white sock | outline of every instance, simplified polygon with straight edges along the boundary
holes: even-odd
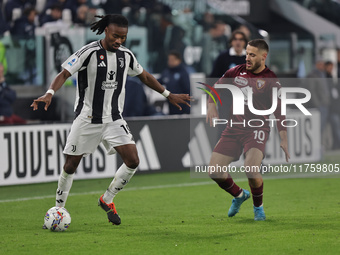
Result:
[[[70,190],[72,185],[73,181],[74,174],[68,174],[63,170],[60,175],[59,177],[58,184],[58,188],[56,192],[56,206],[63,207],[65,207],[65,204]]]
[[[136,172],[137,168],[133,169],[128,167],[123,163],[117,171],[113,180],[104,194],[103,199],[106,204],[112,203],[113,199],[120,190],[123,189],[126,184],[127,184],[134,174]]]
[[[237,196],[235,197],[238,198],[239,198],[243,196],[243,189],[242,192]]]

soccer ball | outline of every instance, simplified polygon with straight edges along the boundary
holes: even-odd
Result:
[[[56,231],[58,232],[67,230],[69,228],[71,221],[71,217],[68,211],[63,207],[51,207],[46,213],[44,219],[44,226],[52,231]]]

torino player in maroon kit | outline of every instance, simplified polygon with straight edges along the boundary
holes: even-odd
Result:
[[[217,169],[217,166],[227,166],[232,162],[238,160],[243,150],[245,157],[244,166],[246,170],[254,169],[246,172],[253,199],[255,220],[265,220],[266,217],[263,208],[263,180],[259,170],[265,151],[265,145],[269,135],[270,129],[269,115],[260,116],[253,114],[247,106],[247,95],[245,95],[245,104],[244,115],[233,115],[231,111],[231,117],[226,128],[223,132],[220,139],[215,147],[211,157],[210,163],[211,169]],[[246,89],[252,89],[253,104],[255,109],[260,110],[266,110],[271,108],[272,104],[272,92],[274,87],[280,88],[280,84],[276,76],[270,69],[266,67],[265,62],[269,49],[267,43],[261,39],[257,39],[249,42],[246,49],[246,64],[239,65],[227,71],[217,83],[226,84],[226,79],[231,79],[233,84],[242,90],[246,94]],[[228,172],[220,172],[212,171],[208,174],[219,186],[234,197],[227,216],[232,217],[238,213],[241,205],[245,201],[250,197],[250,192],[237,186]],[[281,101],[279,97],[277,103],[277,107],[274,113],[281,140],[280,146],[284,151],[287,163],[290,157],[288,150],[287,135],[286,128],[281,125],[281,121],[285,119],[285,116],[281,115]],[[218,118],[218,114],[214,102],[208,101],[207,121],[212,125],[214,118]],[[251,120],[251,125],[246,124]]]

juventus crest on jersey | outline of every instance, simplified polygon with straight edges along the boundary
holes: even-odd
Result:
[[[142,66],[138,63],[133,53],[128,49],[122,46],[115,52],[106,51],[102,46],[100,41],[95,41],[83,47],[68,58],[61,66],[72,74],[78,72],[77,79],[77,91],[75,105],[75,112],[77,117],[81,117],[86,121],[93,123],[107,123],[122,118],[121,113],[124,107],[125,93],[125,86],[127,75],[134,76],[141,74],[143,70]]]

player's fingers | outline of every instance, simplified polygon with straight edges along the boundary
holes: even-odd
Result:
[[[213,125],[213,117],[212,116],[208,117],[210,118],[210,127],[214,126]]]
[[[191,107],[191,105],[187,102],[183,102],[189,107]]]
[[[34,101],[31,106],[31,108],[32,106],[34,111],[38,109],[38,101],[34,100]]]
[[[33,110],[36,110],[37,107],[35,102],[34,102],[29,106],[33,108]]]
[[[288,162],[290,158],[290,155],[287,148],[288,147],[282,146],[281,147],[284,151],[285,152],[286,162]]]
[[[177,103],[174,103],[175,106],[180,110],[182,110],[181,106]]]
[[[50,104],[50,102],[48,101],[45,102],[45,107],[44,108],[46,112]]]
[[[290,155],[287,149],[286,159],[287,161],[288,162],[290,158]]]

